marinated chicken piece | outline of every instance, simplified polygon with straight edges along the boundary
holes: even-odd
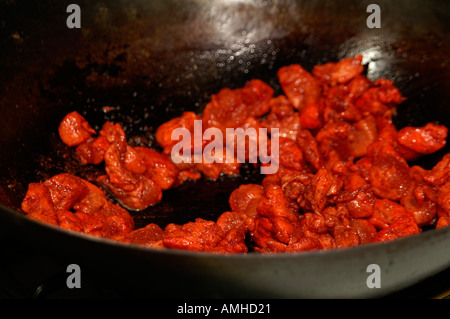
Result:
[[[374,242],[379,242],[388,241],[420,233],[421,229],[417,225],[412,217],[406,218],[398,220],[393,223],[387,227],[377,232],[374,238]]]
[[[308,105],[320,105],[322,96],[321,89],[319,81],[299,64],[293,64],[291,65],[282,67],[278,70],[277,74],[279,82],[286,96],[296,110],[300,110]]]
[[[261,131],[262,125],[255,117],[248,117],[237,130],[232,130],[228,133],[225,133],[224,137],[226,141],[226,147],[225,152],[229,152],[234,151],[235,160],[241,163],[245,162],[252,163],[257,163],[258,161],[260,139],[267,141],[267,149],[270,149],[270,140],[267,134]]]
[[[281,138],[279,142],[279,165],[283,167],[301,172],[307,170],[307,164],[303,157],[303,153],[300,148],[294,140],[286,138]]]
[[[296,141],[298,131],[301,129],[300,118],[300,114],[296,111],[288,100],[283,94],[270,100],[270,112],[262,123],[263,126],[267,128],[270,134],[270,129],[275,128],[279,128],[279,138],[288,138]]]
[[[124,236],[130,233],[134,228],[134,221],[128,211],[121,207],[121,206],[108,201],[102,208],[102,210],[98,213],[105,218],[105,220],[102,229],[101,237],[102,237],[120,240]]]
[[[346,161],[366,155],[369,147],[377,138],[377,129],[375,120],[371,115],[352,124],[347,122],[340,121],[336,122],[329,122],[320,129],[315,137],[321,154],[326,161],[325,165],[328,167],[332,167],[336,160],[342,161]]]
[[[226,211],[219,216],[216,223],[221,229],[224,234],[234,234],[239,231],[244,237],[247,230],[247,224],[246,222],[249,217],[245,214],[231,211]]]
[[[366,218],[370,218],[373,214],[374,208],[375,196],[372,190],[368,184],[362,186],[357,188],[351,192],[354,197],[350,200],[344,202],[349,212],[350,217],[355,219]]]
[[[359,219],[354,219],[350,222],[350,226],[358,235],[360,242],[361,246],[362,245],[374,242],[377,231],[375,227],[366,219],[361,218]]]
[[[143,161],[146,168],[144,173],[147,177],[155,182],[162,190],[166,190],[170,188],[176,184],[179,172],[178,167],[170,160],[164,155],[160,153],[155,150],[144,147],[136,147],[134,148],[138,155]]]
[[[313,250],[324,249],[320,240],[318,237],[317,237],[304,236],[299,238],[294,242],[292,244],[288,245],[284,251],[285,252],[309,251]],[[276,252],[277,250],[276,246],[274,246],[275,250],[271,251],[269,249],[269,252]],[[268,247],[270,247],[269,244]]]
[[[163,242],[164,234],[164,230],[156,224],[151,223],[144,227],[134,230],[125,236],[121,241],[137,245],[155,248],[164,248]]]
[[[114,195],[121,204],[130,209],[135,210],[142,210],[161,201],[162,195],[161,187],[155,182],[144,175],[143,174],[147,169],[142,159],[137,156],[130,146],[127,145],[123,131],[119,125],[115,125],[109,128],[110,131],[107,138],[111,144],[105,154],[104,158],[106,175],[98,177],[97,181],[105,185]]]
[[[257,118],[262,116],[266,114],[269,110],[270,106],[270,102],[274,94],[274,90],[267,84],[262,81],[257,79],[253,79],[246,83],[244,87],[241,90],[241,98],[244,104],[247,106],[248,116]]]
[[[232,175],[238,175],[241,164],[237,160],[235,156],[233,161],[228,161],[228,148],[223,151],[222,157],[216,154],[211,154],[205,151],[205,148],[209,142],[202,139],[201,149],[197,153],[195,150],[194,133],[194,121],[199,120],[195,113],[190,112],[186,112],[181,116],[173,119],[163,124],[157,129],[156,138],[160,146],[164,148],[163,155],[171,158],[171,162],[175,161],[175,165],[179,172],[177,180],[173,185],[178,185],[189,179],[198,179],[202,176],[215,180],[219,178],[221,174]],[[188,130],[191,140],[182,142],[184,143],[178,154],[172,148],[181,141],[180,136],[175,139],[171,138],[173,130],[179,128],[184,128]],[[205,153],[212,157],[212,160],[205,160]],[[187,155],[182,153],[187,151]]]
[[[200,120],[199,116],[192,112],[184,112],[180,117],[176,117],[162,124],[157,128],[155,136],[157,142],[161,147],[165,149],[169,149],[169,154],[173,146],[181,140],[179,136],[173,139],[172,137],[172,133],[175,129],[180,128],[185,128],[190,132],[194,132],[194,121]],[[194,134],[191,134],[191,137],[194,138]],[[193,139],[191,144],[193,145]]]
[[[372,144],[368,153],[371,160],[371,166],[369,174],[370,183],[375,194],[380,197],[390,199],[394,201],[400,200],[407,192],[411,183],[408,164],[395,150],[391,144],[385,141],[381,141]]]
[[[301,226],[304,233],[304,237],[298,242],[294,244],[287,247],[285,252],[294,251],[308,250],[323,249],[331,249],[336,248],[336,243],[334,237],[326,230],[326,225],[324,225],[324,220],[323,216],[312,213],[305,213],[303,218],[301,222]]]
[[[178,178],[178,184],[181,184],[184,180],[189,179],[199,179],[203,176],[209,179],[216,180],[223,174],[231,176],[240,174],[240,170],[241,164],[235,156],[231,162],[227,162],[227,155],[228,149],[226,149],[219,162],[214,161],[210,163],[205,160],[204,154],[201,154],[201,162],[195,164],[193,156],[190,163],[183,163],[177,164],[178,169],[180,170]]]
[[[450,154],[448,153],[433,167],[431,171],[425,173],[423,178],[429,183],[432,185],[436,186],[440,186],[450,179]]]
[[[352,124],[349,134],[348,140],[349,146],[348,145],[350,157],[358,158],[366,155],[369,147],[376,139],[378,136],[376,121],[373,116],[368,116]]]
[[[413,217],[416,224],[420,227],[433,224],[436,220],[437,208],[436,200],[437,202],[437,196],[435,188],[429,185],[422,181],[417,182],[413,182],[409,188],[406,194],[401,199],[401,203],[407,211],[411,213]]]
[[[372,217],[368,221],[373,225],[379,230],[385,229],[391,225],[395,222],[404,219],[409,219],[413,218],[412,214],[406,210],[403,206],[396,202],[392,201],[388,199],[376,199],[374,205],[374,209]]]
[[[440,187],[437,193],[437,197],[436,200],[438,205],[438,209],[437,213],[439,218],[444,217],[450,217],[450,180],[446,180],[448,181]]]
[[[323,117],[325,122],[342,120],[350,122],[358,121],[362,119],[363,115],[360,109],[355,106],[356,100],[373,84],[364,75],[358,75],[346,84],[339,84],[328,88],[324,95],[325,96],[324,103]]]
[[[436,229],[442,228],[450,226],[450,217],[446,216],[442,216],[441,218],[440,216],[436,224]]]
[[[266,187],[264,195],[260,201],[257,209],[258,213],[255,219],[255,227],[251,234],[252,239],[258,246],[257,251],[265,252],[285,251],[287,246],[296,242],[303,237],[304,237],[300,227],[300,215],[294,210],[290,206],[287,199],[282,190],[279,186]]]
[[[120,204],[128,209],[137,211],[145,209],[160,202],[162,198],[162,190],[155,182],[142,176],[128,180],[122,184],[114,183],[109,179],[107,175],[103,175],[97,178],[97,181],[101,183],[107,187],[119,202]]]
[[[322,234],[327,233],[330,229],[326,223],[325,221],[325,217],[322,215],[309,212],[308,212],[303,215],[305,217],[302,221],[307,230],[317,234]]]
[[[304,210],[311,210],[309,203],[304,197],[309,186],[312,182],[314,175],[310,173],[300,172],[292,170],[282,168],[277,172],[276,178],[272,177],[266,177],[263,181],[264,188],[265,187],[276,185],[281,187],[285,195],[290,202],[291,206],[296,210],[300,210],[300,205],[305,204]]]
[[[347,85],[338,85],[330,88],[325,93],[326,95],[324,101],[323,114],[323,118],[324,122],[337,121],[343,120],[348,121],[356,121],[362,119],[362,114],[358,108],[350,101],[348,89]]]
[[[88,189],[87,195],[75,204],[73,208],[77,213],[81,213],[91,215],[97,212],[101,211],[102,207],[108,202],[108,200],[104,192],[100,188],[84,179],[81,179]]]
[[[240,92],[239,90],[234,90],[227,88],[225,88],[220,90],[217,94],[211,96],[211,101],[206,106],[203,112],[203,127],[205,128],[216,127],[225,132],[227,128],[238,128],[246,119],[249,116],[247,106],[243,103]]]
[[[393,113],[390,109],[381,116],[375,117],[378,131],[377,141],[383,140],[389,143],[395,147],[398,152],[398,144],[396,141],[398,131],[394,124],[392,119]]]
[[[200,251],[212,251],[219,243],[223,238],[224,235],[222,229],[214,222],[198,218],[193,222],[189,222],[183,225],[170,224],[166,226],[163,241],[164,246],[169,248],[176,249]]]
[[[321,104],[307,104],[299,111],[300,115],[300,124],[303,128],[313,130],[320,128],[323,124],[323,118],[322,120],[323,114],[323,108]]]
[[[221,214],[217,220],[217,224],[221,229],[224,235],[222,239],[213,250],[214,252],[233,253],[244,253],[248,252],[248,248],[245,241],[246,239],[246,235],[251,225],[253,212],[249,208],[245,213],[235,212],[226,212]],[[255,211],[254,215],[256,215],[256,208],[253,210]]]
[[[246,232],[243,228],[234,228],[229,231],[226,234],[223,238],[211,252],[218,253],[230,254],[233,253],[248,253],[248,248],[245,242]]]
[[[109,144],[107,140],[102,136],[95,138],[90,138],[76,148],[76,153],[82,165],[92,164],[96,165],[102,163],[104,159],[104,155],[108,148],[109,148]]]
[[[340,160],[345,161],[351,159],[350,146],[349,142],[352,129],[351,123],[345,122],[327,122],[319,131],[315,137],[317,141],[319,148],[320,152],[325,160],[326,161],[325,166],[330,168],[336,160]]]
[[[347,93],[344,99],[345,100],[354,104],[361,95],[371,87],[372,83],[367,77],[361,74],[357,74],[359,75],[354,76],[349,82],[345,84],[346,92]]]
[[[96,133],[94,129],[91,128],[89,124],[78,112],[74,111],[66,115],[61,122],[58,128],[58,130],[61,140],[67,145],[71,147],[80,145],[89,139],[91,135]]]
[[[322,65],[316,65],[313,69],[313,75],[317,78],[326,83],[332,86],[337,84],[346,83],[363,72],[364,68],[362,64],[362,55],[357,55],[352,58],[346,58],[338,62],[332,62],[326,63]]]
[[[31,217],[45,222],[60,226],[62,228],[102,237],[114,239],[118,239],[134,230],[134,222],[128,211],[118,205],[108,201],[105,194],[94,185],[76,176],[66,173],[62,173],[51,178],[41,183],[33,183],[29,185],[29,188],[22,204],[22,210]]]
[[[373,83],[373,87],[370,88],[362,94],[360,98],[355,102],[355,106],[362,112],[363,116],[367,116],[372,115],[376,117],[381,116],[391,109],[394,108],[405,100],[400,91],[394,85],[392,81],[385,79],[378,79]]]
[[[58,226],[61,228],[71,230],[77,232],[83,232],[84,230],[84,226],[85,222],[83,218],[81,218],[77,215],[70,211],[60,210],[57,211],[58,219]],[[105,233],[105,237],[107,236]]]
[[[329,232],[333,233],[336,227],[342,227],[346,228],[350,227],[350,222],[351,220],[349,215],[348,210],[343,204],[332,205],[328,206],[322,211],[320,215],[323,216],[325,223],[326,227],[328,227]]]
[[[86,185],[82,180],[82,179],[75,176],[67,173],[63,173],[52,177],[44,182],[43,184],[50,192],[53,204],[56,210],[68,210],[72,208],[75,204],[79,202],[88,195],[89,189]]]
[[[447,215],[450,216],[450,180],[448,180],[445,184],[441,185],[441,186],[438,191],[437,196],[438,211],[438,215],[439,217]]]
[[[116,197],[120,203],[128,208],[135,210],[141,210],[157,203],[162,199],[162,190],[167,189],[175,185],[178,180],[179,169],[175,165],[163,155],[154,150],[143,147],[132,147],[127,144],[125,132],[119,124],[106,121],[96,138],[90,138],[82,144],[78,146],[76,151],[80,158],[81,164],[99,164],[104,161],[106,174],[97,178],[97,181],[105,185]]]
[[[352,172],[350,169],[345,176],[344,181],[344,189],[345,191],[349,191],[351,192],[367,186],[368,184],[366,180],[360,175],[358,173]]]
[[[244,253],[248,251],[248,248],[245,241],[247,232],[254,229],[254,221],[257,214],[257,209],[259,202],[263,195],[263,188],[261,185],[251,184],[246,184],[239,187],[231,193],[229,200],[231,211],[222,213],[217,220],[216,225],[221,229],[223,236],[222,240],[212,249],[213,252],[232,253]]]
[[[195,167],[194,171],[200,172],[201,174],[207,178],[211,179],[216,180],[220,177],[222,173],[224,173],[228,175],[238,175],[239,173],[239,168],[240,164],[236,163],[236,164],[232,163],[234,164],[210,163],[199,163],[201,164],[196,164]],[[230,168],[232,169],[227,169]]]
[[[229,198],[229,204],[232,211],[238,213],[242,214],[248,217],[256,217],[257,207],[264,193],[264,190],[262,186],[257,184],[246,184],[240,186],[232,192]]]
[[[327,205],[334,202],[339,194],[343,186],[343,181],[339,179],[326,169],[322,168],[313,176],[310,183],[306,185],[304,193],[298,197],[297,201],[302,209],[306,211],[312,211],[318,214],[320,214]]]
[[[311,164],[315,171],[316,171],[324,166],[324,160],[319,148],[318,142],[309,130],[302,129],[298,132],[296,141],[306,161]]]
[[[355,163],[349,165],[349,171],[357,174],[362,177],[362,178],[368,182],[370,181],[369,177],[372,166],[371,158],[369,156],[365,156],[357,160],[353,162]]]
[[[269,110],[270,106],[269,102],[273,95],[273,89],[262,81],[258,80],[252,80],[245,85],[242,89],[234,89],[225,88],[221,90],[216,94],[212,95],[211,100],[206,106],[204,110],[202,119],[204,129],[212,127],[218,127],[223,133],[228,128],[238,128],[245,122],[248,117],[256,117],[261,116]]]
[[[21,205],[22,210],[31,218],[54,225],[58,225],[58,217],[55,209],[53,203],[49,189],[42,184],[44,183],[30,183],[27,192],[23,201]]]
[[[367,220],[363,219],[356,219],[350,221],[350,225],[340,225],[336,226],[333,230],[333,235],[335,239],[336,247],[341,248],[361,245],[370,243],[374,241],[377,233],[375,227],[368,222]]]
[[[448,130],[445,126],[432,123],[428,123],[422,127],[406,127],[398,131],[397,136],[397,141],[403,151],[406,147],[407,160],[413,160],[420,156],[433,153],[441,149],[446,145],[446,141]],[[403,155],[402,151],[399,152]]]
[[[248,221],[256,216],[256,208],[262,195],[262,187],[259,185],[250,184],[241,186],[230,195],[230,205],[233,211],[222,213],[216,223],[204,220],[200,218],[181,226],[179,225],[171,224],[166,227],[165,234],[163,241],[165,247],[180,249],[226,253],[245,253],[248,249],[245,243],[245,238],[247,231]]]

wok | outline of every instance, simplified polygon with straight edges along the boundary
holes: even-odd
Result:
[[[0,7],[0,201],[0,218],[3,226],[34,247],[51,252],[70,262],[95,269],[96,275],[131,296],[194,297],[363,298],[384,296],[412,285],[450,267],[450,228],[425,231],[421,234],[391,242],[337,250],[270,255],[250,254],[227,256],[185,251],[159,250],[133,246],[63,230],[28,219],[20,212],[20,205],[29,184],[62,172],[69,172],[85,177],[96,168],[79,166],[73,152],[61,143],[57,134],[57,125],[66,113],[77,109],[97,129],[107,120],[122,123],[131,143],[156,147],[153,134],[159,125],[184,111],[201,112],[211,95],[223,87],[239,88],[252,78],[263,79],[281,94],[275,71],[284,64],[299,63],[310,70],[314,65],[362,53],[368,78],[390,78],[408,99],[400,106],[395,121],[399,127],[437,121],[450,127],[450,48],[448,40],[450,12],[449,1],[377,1],[381,10],[381,28],[368,29],[366,22],[368,1],[266,1],[262,0],[114,1],[76,1],[81,9],[81,28],[68,28],[66,24],[68,1],[4,1]],[[212,220],[228,209],[227,196],[241,183],[260,182],[261,176],[251,168],[246,168],[238,178],[225,177],[216,182],[202,181],[187,183],[180,188],[164,192],[162,203],[139,213],[133,213],[138,228],[154,221],[163,227],[170,222],[181,224],[199,217]],[[381,288],[367,288],[368,268],[372,264],[380,265]],[[418,164],[430,169],[449,148],[421,159]]]

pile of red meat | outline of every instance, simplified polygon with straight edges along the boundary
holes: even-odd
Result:
[[[62,173],[43,182],[30,184],[21,209],[31,217],[71,230],[145,246],[225,253],[244,253],[249,251],[249,244],[258,252],[285,252],[337,248],[391,240],[421,232],[424,226],[439,228],[450,225],[450,154],[446,154],[438,164],[430,170],[408,164],[411,160],[440,150],[446,145],[447,127],[431,122],[421,127],[407,127],[397,130],[392,121],[396,108],[404,99],[391,80],[381,79],[372,82],[363,74],[362,55],[337,62],[314,66],[311,74],[298,64],[282,67],[277,73],[284,95],[274,96],[273,88],[259,80],[251,80],[242,89],[225,88],[213,96],[201,115],[188,112],[161,125],[156,132],[156,139],[163,151],[129,146],[121,125],[106,122],[98,134],[78,112],[71,112],[62,121],[58,130],[62,141],[70,147],[74,147],[82,165],[97,165],[104,162],[105,174],[95,180],[113,193],[120,205],[109,201],[103,191],[92,183],[67,173]],[[182,225],[170,224],[163,229],[154,223],[136,230],[132,218],[126,209],[141,210],[160,201],[164,190],[175,187],[189,179],[209,178],[216,179],[222,174],[239,174],[240,163],[174,163],[171,159],[172,147],[179,141],[171,139],[173,130],[182,127],[193,133],[194,120],[201,120],[203,129],[215,127],[225,132],[226,128],[267,128],[269,142],[271,129],[279,128],[279,171],[264,178],[262,185],[250,184],[239,186],[229,197],[230,210],[221,214],[217,221],[197,220]]]

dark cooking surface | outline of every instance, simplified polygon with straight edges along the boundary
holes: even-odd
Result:
[[[186,110],[201,111],[210,96],[224,86],[240,87],[251,78],[260,78],[279,91],[274,71],[288,63],[300,63],[310,70],[314,64],[337,60],[359,53],[363,54],[368,76],[372,79],[383,77],[391,79],[408,99],[400,108],[396,121],[399,126],[412,125],[418,126],[436,120],[450,127],[450,50],[448,17],[450,1],[379,1],[382,11],[382,28],[377,30],[366,28],[366,1],[280,1],[275,4],[265,1],[228,2],[195,0],[187,1],[138,1],[116,2],[76,1],[82,9],[82,27],[79,31],[65,28],[66,8],[70,2],[52,0],[48,1],[7,1],[0,6],[0,141],[2,152],[0,159],[0,204],[18,210],[28,183],[42,180],[62,171],[75,172],[82,176],[95,172],[90,168],[80,169],[72,153],[58,140],[57,127],[62,117],[72,110],[79,110],[89,122],[99,126],[107,119],[121,122],[132,142],[153,145],[153,133],[158,125]],[[24,245],[8,237],[1,243],[15,243],[0,248],[9,262],[1,265],[0,281],[26,280],[23,286],[29,295],[43,281],[59,276],[69,256],[61,256],[61,246],[77,256],[96,257],[100,246],[106,262],[116,260],[116,247],[97,245],[66,234],[55,233],[19,219],[7,210],[0,216],[15,234],[21,236]],[[233,188],[255,174],[245,174],[236,180],[227,178],[219,183],[188,183],[182,191],[165,192],[163,202],[136,219],[140,225],[156,220],[163,225],[169,221],[180,223],[195,217],[211,218],[227,209],[226,199]],[[162,269],[173,271],[173,263],[190,266],[185,270],[197,276],[196,268],[207,279],[216,278],[202,270],[218,261],[190,259],[162,256]],[[129,258],[159,264],[151,253],[146,254],[129,249],[119,251]],[[109,293],[107,284],[97,284],[97,276],[93,275],[92,289],[89,293]],[[448,150],[448,146],[422,163],[428,168]],[[438,284],[448,282],[447,270],[435,280]],[[208,191],[207,202],[194,195],[199,191]],[[433,296],[441,289],[433,286],[428,296]],[[283,260],[277,267],[290,266],[290,260]],[[411,295],[425,293],[420,286]],[[103,106],[111,106],[113,111],[103,112]],[[15,294],[13,289],[0,294]]]

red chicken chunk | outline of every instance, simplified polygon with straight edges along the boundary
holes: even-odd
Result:
[[[262,186],[257,184],[247,184],[240,186],[232,192],[229,198],[229,204],[232,211],[243,214],[250,217],[256,217],[256,210],[260,200],[263,196],[264,190]]]
[[[162,124],[157,128],[155,136],[157,143],[163,148],[169,148],[171,151],[171,147],[176,144],[180,141],[179,137],[178,135],[176,139],[172,139],[172,132],[177,128],[185,128],[192,133],[194,129],[194,121],[199,120],[199,116],[192,112],[184,112],[181,116],[172,119]],[[193,138],[193,134],[190,136]]]
[[[417,155],[409,155],[407,159],[414,159],[421,155],[433,153],[441,149],[446,145],[446,141],[448,130],[445,126],[432,123],[428,123],[422,127],[406,127],[398,131],[397,136],[397,141],[400,146]]]
[[[278,128],[280,138],[288,138],[294,140],[296,139],[298,131],[301,129],[300,118],[300,114],[297,112],[295,110],[286,97],[282,95],[275,98],[271,99],[270,104],[270,113],[266,117],[262,124],[269,129],[269,133],[271,128]]]
[[[346,58],[338,62],[331,62],[321,65],[316,65],[313,69],[313,73],[315,77],[331,85],[332,86],[337,84],[349,82],[349,81],[363,72],[364,68],[362,64],[363,55],[358,55],[352,58]]]
[[[45,222],[60,226],[62,228],[102,237],[114,239],[119,239],[131,232],[134,228],[134,222],[128,211],[117,205],[107,200],[106,195],[94,185],[76,176],[66,173],[55,176],[41,183],[30,184],[22,206],[23,211],[31,217]]]
[[[50,193],[49,189],[42,184],[44,183],[30,183],[25,197],[22,202],[21,207],[24,212],[30,217],[34,219],[54,225],[58,225],[58,218]]]
[[[90,127],[89,123],[77,112],[75,111],[66,115],[59,125],[58,129],[61,140],[68,146],[77,146],[83,143],[89,139],[91,135],[97,133]]]
[[[248,117],[256,117],[264,115],[269,110],[270,106],[269,102],[273,95],[273,89],[262,81],[258,80],[252,80],[245,85],[242,89],[237,89],[233,90],[228,88],[224,88],[211,97],[211,102],[207,104],[204,110],[202,119],[204,128],[216,127],[225,132],[227,128],[236,128],[242,126]]]
[[[299,110],[308,105],[319,105],[321,97],[322,97],[320,84],[318,80],[301,66],[297,63],[292,65],[283,67],[278,70],[277,75],[281,86],[285,94],[294,107]]]
[[[291,208],[282,190],[279,186],[272,186],[265,189],[265,193],[258,205],[258,214],[255,220],[255,228],[251,233],[252,238],[258,246],[258,250],[265,252],[284,251],[288,245],[293,244],[304,237],[300,227],[300,215]]]
[[[179,172],[178,167],[164,155],[154,150],[144,147],[136,147],[135,150],[140,158],[143,160],[145,168],[144,174],[150,179],[154,181],[162,190],[166,190],[170,188],[176,184]]]
[[[151,223],[144,227],[134,230],[124,237],[121,241],[137,245],[156,248],[164,248],[163,242],[164,234],[164,230],[156,224]]]
[[[388,199],[376,199],[374,205],[374,209],[373,216],[369,220],[376,228],[380,230],[388,227],[393,224],[393,223],[402,219],[412,219],[412,214],[406,210],[403,206],[395,202]]]
[[[401,200],[401,204],[405,207],[407,211],[411,213],[413,217],[416,224],[420,227],[433,224],[436,220],[437,208],[437,197],[436,190],[431,186],[422,181],[412,183],[410,187],[405,195]]]
[[[369,179],[374,192],[378,196],[396,201],[401,199],[406,193],[411,183],[408,164],[395,150],[393,146],[390,143],[383,141],[372,144],[368,154],[371,160],[371,168],[369,174]]]
[[[139,157],[135,162],[125,160],[132,149],[126,145],[124,132],[116,126],[116,131],[109,136],[111,144],[104,156],[106,174],[97,178],[97,181],[103,183],[125,207],[135,210],[141,210],[146,208],[159,202],[162,197],[162,191],[156,182],[143,175],[146,169],[145,165]],[[138,171],[142,174],[137,174]]]
[[[169,248],[200,251],[212,251],[219,243],[222,239],[224,235],[221,228],[213,221],[208,221],[198,218],[193,222],[189,222],[183,225],[169,224],[165,229],[165,235],[163,239],[164,246]]]
[[[401,219],[393,223],[385,229],[379,231],[375,236],[374,241],[377,242],[381,242],[388,241],[420,233],[421,231],[420,229],[414,221],[413,218],[404,218],[406,219]]]
[[[105,153],[109,147],[109,142],[102,136],[95,138],[90,138],[76,148],[76,152],[82,165],[91,164],[97,165],[103,162]]]
[[[374,116],[381,116],[391,109],[394,108],[405,100],[400,91],[394,85],[392,81],[384,79],[379,79],[374,82],[374,86],[365,91],[355,103],[355,106],[362,112],[363,116],[373,115]]]
[[[425,181],[435,186],[440,186],[450,179],[450,154],[446,154],[432,169],[431,171],[425,173],[423,177]]]

